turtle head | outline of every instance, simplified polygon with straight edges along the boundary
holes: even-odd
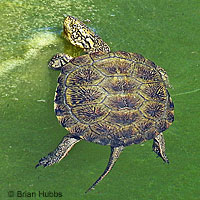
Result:
[[[95,52],[99,52],[99,51],[107,53],[110,52],[110,47],[96,34],[91,30],[81,21],[76,18],[71,16],[67,16],[64,21],[64,37],[68,40],[69,40],[71,44],[79,47],[83,49],[84,49],[85,52],[90,52],[88,53]]]

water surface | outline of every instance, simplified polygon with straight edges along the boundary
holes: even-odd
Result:
[[[0,199],[11,199],[8,195],[14,194],[14,199],[21,199],[16,197],[18,191],[24,192],[24,200],[29,193],[36,193],[39,200],[38,192],[43,192],[48,197],[40,199],[52,199],[51,193],[58,193],[63,195],[59,199],[75,200],[80,199],[129,199],[133,200],[200,199],[199,189],[200,185],[199,173],[200,147],[199,149],[200,88],[199,37],[200,3],[194,0],[189,2],[186,0],[168,1],[144,0],[108,0],[99,1],[93,0],[39,0],[35,1],[17,0],[0,0],[0,7],[0,99],[0,161]],[[85,191],[98,177],[103,171],[107,163],[110,151],[108,147],[82,141],[71,150],[69,156],[56,165],[46,168],[33,168],[40,158],[53,150],[67,132],[59,125],[53,111],[53,100],[58,73],[47,68],[47,64],[52,55],[59,52],[64,52],[76,56],[80,54],[80,50],[74,48],[62,38],[62,23],[65,15],[72,15],[82,20],[108,43],[113,51],[118,50],[125,50],[139,53],[152,60],[167,71],[173,88],[169,90],[175,104],[175,122],[165,133],[167,152],[170,162],[168,166],[151,151],[152,140],[140,145],[134,145],[126,148],[110,174],[97,186],[95,190],[85,195]]]

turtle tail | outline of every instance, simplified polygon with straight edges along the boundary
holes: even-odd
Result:
[[[111,147],[111,152],[110,156],[109,161],[105,170],[102,174],[96,181],[96,183],[95,181],[91,187],[89,187],[89,189],[84,193],[86,193],[95,188],[96,185],[109,173],[119,157],[124,148],[124,146],[120,146],[118,147]]]

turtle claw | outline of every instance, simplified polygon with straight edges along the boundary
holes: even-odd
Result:
[[[34,167],[36,168],[42,165],[44,167],[50,166],[54,164],[59,162],[60,161],[67,155],[70,150],[76,143],[80,141],[80,139],[74,138],[70,136],[65,136],[55,150],[47,155],[47,156],[40,159],[38,164]]]
[[[34,167],[37,168],[40,166],[43,166],[44,168],[48,166],[52,165],[57,162],[56,161],[55,158],[54,160],[52,154],[50,154],[46,157],[44,157],[39,160],[39,163]]]
[[[162,133],[161,133],[156,137],[154,138],[153,145],[152,147],[154,152],[157,154],[157,157],[161,157],[164,162],[169,164],[169,161],[165,153],[165,144],[164,137]]]
[[[35,167],[35,169],[39,167],[40,165],[41,164],[37,164]]]
[[[169,164],[169,161],[166,155],[165,156],[165,157],[160,156],[162,155],[157,155],[156,158],[160,158],[161,157],[164,163],[165,165],[165,163]]]

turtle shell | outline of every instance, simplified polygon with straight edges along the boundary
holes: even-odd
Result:
[[[66,128],[74,137],[79,137],[88,141],[98,143],[102,145],[119,146],[127,146],[133,144],[138,144],[146,140],[152,139],[168,128],[174,120],[174,108],[172,100],[166,87],[166,84],[161,74],[154,63],[140,55],[135,53],[130,53],[120,51],[112,53],[106,53],[96,52],[74,58],[61,69],[61,73],[58,79],[58,85],[56,91],[54,103],[55,112],[58,119],[62,126]]]

